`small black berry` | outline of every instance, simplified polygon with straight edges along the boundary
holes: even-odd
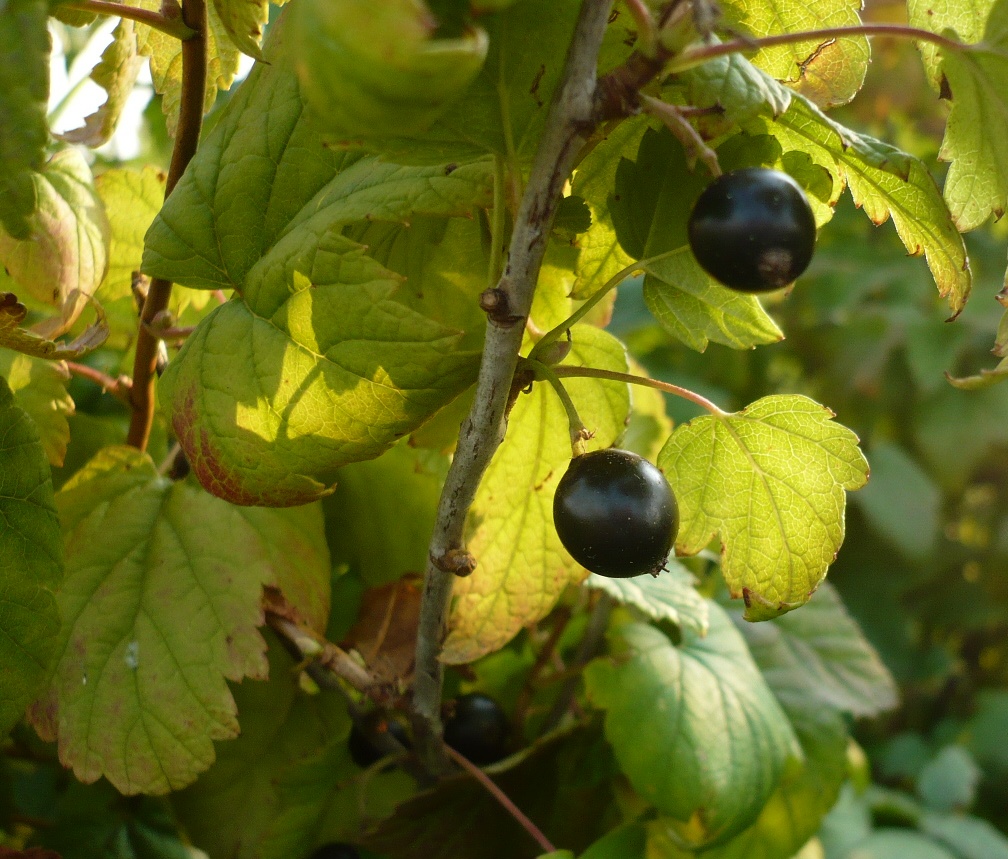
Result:
[[[751,167],[730,171],[711,182],[696,201],[688,222],[689,243],[694,256],[702,268],[725,286],[738,291],[753,293],[773,291],[793,282],[808,267],[814,251],[816,228],[814,215],[802,188],[787,174],[771,169]]]

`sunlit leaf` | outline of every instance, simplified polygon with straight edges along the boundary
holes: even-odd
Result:
[[[136,32],[139,54],[150,58],[150,71],[156,91],[163,96],[162,106],[169,134],[174,137],[178,121],[182,87],[182,41],[144,24],[136,24]],[[205,113],[212,107],[219,90],[229,90],[239,66],[240,52],[233,43],[218,13],[215,3],[209,3],[207,10],[207,71],[203,107]],[[136,6],[155,12],[161,12],[161,0],[137,0]]]
[[[753,58],[753,63],[817,103],[826,107],[848,102],[859,90],[866,74],[870,55],[867,39],[863,36],[812,40],[761,49]],[[785,0],[727,0],[723,6],[727,22],[739,25],[756,37],[785,32],[800,32],[830,27],[855,26],[861,23],[859,13],[861,6],[860,0],[812,0],[808,2],[796,3]]]
[[[261,54],[260,50],[263,28],[269,17],[269,0],[213,0],[212,5],[224,29],[230,37],[232,43],[244,53],[255,58],[260,58]]]
[[[565,553],[552,523],[553,493],[572,456],[568,418],[555,392],[548,384],[538,383],[529,394],[520,397],[510,415],[507,436],[487,469],[467,521],[466,545],[478,564],[474,574],[456,582],[449,631],[440,659],[450,663],[469,662],[502,646],[526,625],[542,618],[552,609],[565,587],[584,578],[586,572]],[[625,383],[577,378],[564,382],[585,425],[596,434],[588,443],[591,448],[609,447],[620,434],[629,409],[629,395]],[[612,336],[591,326],[579,325],[573,328],[573,347],[564,362],[626,372],[625,348]]]
[[[579,250],[576,281],[573,292],[576,298],[586,298],[632,261],[617,240],[610,212],[616,170],[621,158],[630,158],[637,150],[640,138],[647,126],[646,120],[642,117],[622,122],[597,144],[578,166],[572,184],[572,192],[586,200],[592,214],[592,223],[587,232],[578,236],[576,244]]]
[[[108,93],[106,101],[94,112],[87,117],[81,127],[59,135],[64,141],[96,147],[106,143],[114,132],[144,62],[137,52],[137,39],[133,20],[122,19],[113,33],[113,40],[105,50],[99,63],[91,72],[91,79]]]
[[[3,349],[0,353],[0,372],[13,392],[16,404],[27,412],[39,433],[47,458],[52,466],[62,465],[70,437],[70,430],[66,417],[74,412],[74,404],[67,391],[69,376],[65,365],[42,360]]]
[[[1002,143],[1008,133],[1008,98],[1003,85],[1008,68],[1008,4],[1000,0],[979,0],[966,4],[941,0],[934,2],[911,0],[907,6],[910,24],[942,34],[951,34],[975,46],[968,50],[953,50],[920,43],[926,66],[934,83],[944,82],[948,89],[951,108],[940,157],[951,163],[945,184],[944,193],[958,228],[964,232],[976,228],[992,215],[999,219],[1008,205],[1008,159]]]
[[[971,277],[964,244],[938,188],[922,162],[885,143],[847,129],[830,119],[810,102],[796,97],[786,112],[775,119],[764,115],[745,124],[747,129],[777,137],[785,151],[794,150],[808,153],[814,162],[823,166],[849,187],[854,200],[876,224],[881,224],[891,217],[898,234],[910,254],[925,256],[940,294],[947,299],[954,315],[963,309],[971,287]]]
[[[65,485],[56,498],[70,563],[57,599],[64,618],[57,654],[57,666],[45,694],[32,706],[31,719],[42,735],[59,741],[61,759],[85,783],[105,775],[122,793],[164,793],[190,783],[214,761],[213,740],[236,736],[235,704],[224,680],[266,676],[265,643],[256,628],[262,623],[261,588],[269,583],[290,590],[293,600],[310,593],[312,602],[298,607],[320,629],[328,613],[329,561],[317,507],[286,511],[235,508],[191,486],[160,477],[148,456],[131,448],[110,448],[98,455]]]
[[[59,522],[53,502],[53,490],[48,462],[37,430],[26,412],[18,406],[6,382],[0,379],[0,485],[0,593],[0,687],[5,691],[0,700],[0,735],[5,735],[22,716],[26,707],[45,682],[58,644],[60,616],[53,594],[63,572],[63,549]]]
[[[830,411],[806,397],[781,395],[762,398],[739,413],[703,416],[677,428],[657,459],[677,495],[682,519],[676,546],[681,553],[695,554],[719,533],[723,548],[723,573],[734,598],[745,598],[747,620],[766,620],[804,604],[822,580],[844,537],[845,490],[857,489],[867,480],[868,468],[852,431],[832,421]]]

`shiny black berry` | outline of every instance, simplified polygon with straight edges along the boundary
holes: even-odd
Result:
[[[661,571],[672,548],[680,525],[678,505],[669,483],[658,468],[635,453],[616,449],[605,449],[576,456],[557,486],[553,507],[554,523],[561,542],[575,560],[590,571],[608,577],[628,577]]]
[[[359,854],[354,846],[342,843],[330,843],[321,846],[312,853],[309,859],[359,859]]]
[[[470,693],[459,697],[449,707],[449,713],[444,726],[444,742],[474,763],[482,766],[494,763],[506,757],[508,752],[507,744],[510,728],[508,718],[496,701],[484,694]]]
[[[368,736],[369,732],[378,735],[388,732],[406,748],[410,748],[410,740],[406,728],[398,719],[379,710],[373,710],[364,717],[363,726],[353,725],[348,741],[348,749],[353,762],[364,769],[386,756],[384,752],[377,747]]]
[[[771,169],[751,167],[732,171],[715,179],[697,199],[689,219],[688,230],[690,247],[699,265],[718,281],[731,289],[751,293],[772,291],[789,284],[805,271],[812,258],[816,237],[816,227],[812,210],[801,187],[787,174]]]

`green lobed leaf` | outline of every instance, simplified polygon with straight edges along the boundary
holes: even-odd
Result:
[[[868,41],[863,35],[833,39],[822,39],[764,48],[753,57],[753,63],[820,105],[828,107],[850,101],[860,88],[865,78],[870,57]],[[796,4],[787,0],[726,0],[723,7],[727,23],[741,27],[757,37],[786,32],[799,32],[831,27],[860,25],[861,0],[812,0]]]
[[[38,431],[29,416],[17,403],[6,381],[0,377],[0,493],[0,689],[0,736],[5,736],[43,685],[53,660],[58,642],[60,615],[53,593],[63,573],[64,556],[59,523],[54,505],[50,469]]]
[[[792,859],[803,845],[818,831],[822,819],[834,804],[847,774],[847,753],[848,737],[843,718],[837,713],[819,709],[812,703],[795,700],[783,706],[789,721],[794,728],[803,752],[803,764],[786,773],[752,825],[724,844],[703,852],[704,859]],[[652,828],[652,840],[677,842],[675,829],[668,830],[660,819]]]
[[[756,296],[731,290],[720,284],[700,268],[687,246],[676,251],[642,260],[641,269],[645,272],[644,297],[647,307],[665,330],[694,350],[702,353],[711,341],[739,349],[753,348],[757,345],[778,342],[785,337],[772,318],[767,315]]]
[[[951,92],[951,107],[940,157],[951,163],[945,182],[944,193],[957,227],[964,232],[979,226],[991,215],[999,219],[1008,205],[1008,157],[1004,150],[1003,142],[1008,131],[1008,98],[1003,85],[1008,70],[1008,4],[1002,1],[981,5],[977,17],[983,17],[983,5],[989,9],[981,47],[968,51],[944,53],[941,70]]]
[[[573,291],[574,298],[586,298],[605,284],[613,276],[633,261],[618,242],[610,211],[617,167],[622,159],[631,157],[638,150],[640,137],[648,127],[647,117],[641,116],[620,123],[595,145],[578,166],[572,181],[572,193],[585,199],[591,212],[591,227],[577,237],[578,256],[577,277]]]
[[[362,247],[325,227],[319,238],[306,229],[292,232],[250,273],[242,300],[235,298],[211,312],[199,325],[162,377],[161,397],[172,404],[172,426],[199,479],[209,491],[238,504],[299,505],[328,493],[342,464],[375,457],[417,426],[474,381],[479,352],[458,350],[460,334],[410,309],[398,297],[402,281],[363,253]],[[206,385],[207,378],[220,379],[220,384]]]
[[[855,490],[866,482],[869,470],[852,431],[833,422],[831,411],[803,396],[766,396],[735,414],[719,413],[695,419],[676,428],[657,460],[668,477],[680,505],[681,524],[676,546],[681,554],[696,554],[718,533],[722,542],[723,572],[733,597],[745,599],[747,620],[766,620],[805,604],[823,579],[844,537],[845,490]]]
[[[872,716],[893,708],[897,702],[897,689],[890,674],[874,649],[846,610],[838,594],[828,582],[824,582],[801,611],[785,615],[765,624],[737,623],[755,660],[771,688],[786,706],[806,701],[822,708],[853,715],[857,717]]]
[[[358,223],[416,223],[422,233],[432,219],[469,214],[474,206],[489,204],[492,181],[489,162],[431,167],[404,167],[354,155],[334,155],[305,115],[294,76],[278,62],[254,68],[148,232],[144,271],[198,288],[237,288],[239,296],[207,316],[163,377],[162,402],[170,403],[174,427],[204,485],[238,503],[297,504],[327,493],[340,465],[377,455],[449,402],[474,379],[485,321],[477,318],[472,280],[450,273],[449,249],[467,248],[465,272],[480,267],[478,284],[485,285],[484,252],[473,227],[450,230],[443,246],[427,261],[423,240],[414,242],[421,263],[406,260],[407,280],[382,267],[341,232],[362,233]],[[382,245],[396,233],[373,234],[369,227],[361,236],[370,243],[378,237],[377,256],[390,252]],[[286,49],[282,28],[265,51],[273,59]],[[205,372],[230,382],[209,392],[202,381]],[[424,290],[424,286],[454,278],[450,291]],[[267,134],[257,116],[268,109],[271,119]]]
[[[41,736],[59,741],[61,761],[86,783],[105,775],[122,793],[165,793],[188,784],[214,761],[213,740],[234,737],[238,732],[234,702],[224,680],[266,676],[265,643],[255,627],[262,623],[261,590],[265,584],[281,588],[317,629],[323,629],[328,612],[329,561],[318,507],[287,511],[235,508],[197,489],[159,476],[149,456],[130,448],[120,447],[103,450],[65,485],[56,498],[70,563],[57,598],[64,620],[57,649],[57,663],[48,687],[29,713]]]
[[[872,479],[855,498],[870,524],[891,542],[905,558],[921,562],[931,555],[939,535],[942,496],[939,488],[927,473],[900,446],[893,443],[883,443],[874,446],[869,457]]]
[[[695,849],[721,843],[752,824],[777,785],[789,760],[801,754],[791,725],[762,678],[741,637],[722,608],[710,604],[710,633],[702,639],[685,628],[678,648],[659,629],[642,624],[630,623],[613,632],[614,657],[591,662],[584,674],[590,699],[606,712],[605,731],[620,764],[638,794],[666,815],[683,844]]]
[[[809,101],[796,96],[787,111],[778,117],[761,116],[745,124],[748,131],[776,136],[785,151],[792,150],[808,153],[814,162],[825,167],[841,182],[847,183],[855,203],[878,225],[891,218],[901,240],[911,255],[924,254],[940,294],[947,299],[954,315],[963,309],[971,287],[971,275],[963,240],[934,181],[921,161],[871,137],[853,132],[830,119]]]
[[[25,240],[18,240],[0,230],[0,260],[16,283],[38,300],[59,309],[60,315],[34,327],[35,332],[45,337],[55,337],[68,329],[77,318],[105,276],[108,266],[109,224],[102,203],[95,190],[89,166],[79,150],[71,148],[57,152],[39,172],[32,175],[38,206],[30,221],[30,234]]]
[[[465,544],[477,561],[476,573],[455,583],[448,635],[440,659],[448,664],[469,662],[504,645],[525,626],[545,616],[556,603],[565,587],[582,579],[586,573],[564,550],[551,520],[554,491],[572,456],[568,418],[554,390],[547,383],[538,383],[529,394],[520,396],[509,418],[508,432],[485,474],[467,519]],[[564,381],[585,426],[595,434],[588,444],[592,449],[610,446],[622,432],[629,409],[628,385],[599,379],[573,378]],[[610,334],[586,324],[572,327],[573,345],[564,363],[627,372],[625,347]]]
[[[269,0],[217,0],[213,0],[213,6],[220,22],[233,44],[247,55],[257,59],[261,57],[260,46],[262,39],[263,28],[269,17]]]
[[[49,133],[46,115],[49,92],[49,63],[51,40],[47,26],[48,5],[40,0],[7,0],[0,10],[0,233],[6,232],[15,239],[26,240],[32,231],[29,221],[38,203],[32,174],[42,168]]]
[[[631,578],[609,578],[592,574],[585,580],[585,587],[603,591],[621,604],[631,605],[653,621],[667,620],[681,627],[690,629],[692,633],[700,637],[707,634],[709,627],[709,603],[697,592],[693,575],[681,564],[671,558],[666,563],[667,568],[656,578],[648,576],[639,576]]]
[[[136,35],[139,54],[150,58],[150,71],[155,90],[163,96],[162,106],[169,135],[174,137],[178,120],[182,86],[182,40],[141,24],[136,24]],[[213,105],[219,90],[229,90],[239,66],[240,52],[234,45],[218,13],[215,2],[207,6],[207,26],[206,35],[207,71],[203,107],[205,114]],[[135,6],[160,13],[160,0],[137,0]]]
[[[768,113],[775,117],[785,113],[791,103],[792,90],[740,54],[733,54],[717,58],[685,71],[681,76],[688,103],[703,108],[720,107],[726,120],[740,124],[760,113]]]
[[[144,63],[137,50],[137,40],[134,21],[122,18],[113,33],[113,40],[105,50],[99,63],[91,72],[91,80],[107,91],[106,101],[85,119],[83,126],[58,136],[65,141],[93,147],[101,146],[111,138]]]
[[[4,378],[14,394],[15,403],[26,412],[38,431],[50,466],[62,466],[70,438],[70,428],[66,418],[74,412],[74,403],[67,391],[69,373],[64,365],[42,360],[5,350],[0,350],[0,375]]]

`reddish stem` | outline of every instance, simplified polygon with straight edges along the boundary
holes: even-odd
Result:
[[[203,105],[207,71],[206,0],[183,0],[182,19],[196,34],[182,43],[182,88],[178,128],[166,184],[165,199],[169,196],[196,152],[202,127]],[[167,308],[171,294],[172,282],[161,278],[152,278],[143,307],[136,347],[131,395],[132,411],[127,443],[141,450],[146,450],[153,422],[155,403],[154,391],[159,339],[148,329],[155,316]]]
[[[550,853],[556,852],[556,848],[545,835],[510,799],[482,770],[454,749],[446,745],[445,749],[449,757],[476,779],[498,802],[529,834],[545,852]]]

